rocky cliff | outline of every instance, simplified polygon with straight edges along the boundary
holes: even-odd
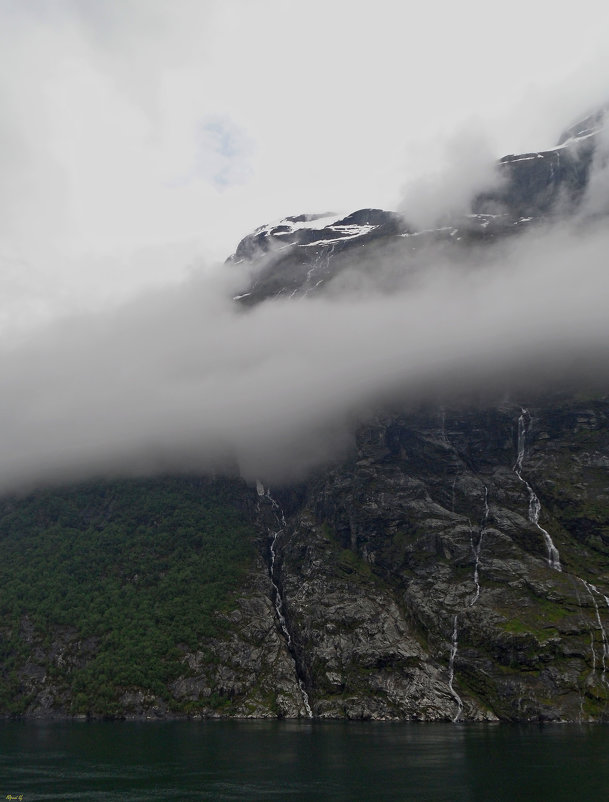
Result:
[[[607,396],[584,400],[528,399],[526,409],[515,403],[457,409],[429,408],[382,417],[359,429],[354,459],[319,475],[307,485],[305,497],[281,535],[280,581],[299,664],[316,716],[545,720],[603,718],[607,715],[608,537],[609,400]]]

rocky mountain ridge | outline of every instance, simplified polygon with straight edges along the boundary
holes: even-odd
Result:
[[[430,248],[448,248],[450,258],[461,259],[472,247],[491,245],[557,217],[571,216],[577,211],[587,188],[597,146],[602,133],[606,108],[602,107],[571,126],[561,134],[556,145],[543,151],[504,156],[496,164],[496,179],[494,188],[481,191],[472,198],[470,212],[455,219],[444,220],[432,228],[419,230],[409,223],[406,216],[378,209],[361,209],[343,217],[331,213],[299,215],[261,226],[241,240],[234,254],[227,259],[228,264],[248,264],[252,266],[252,282],[234,299],[247,307],[272,298],[308,296],[325,292],[341,274],[355,265],[365,274],[374,276],[376,260],[389,258],[408,271],[413,261]]]

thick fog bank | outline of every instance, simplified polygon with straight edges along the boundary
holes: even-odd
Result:
[[[572,376],[583,381],[592,376],[600,389],[609,381],[609,318],[607,314],[609,233],[601,226],[542,230],[511,241],[471,268],[439,263],[389,295],[368,284],[363,292],[352,287],[344,295],[266,302],[246,312],[230,300],[235,278],[227,265],[169,292],[153,293],[112,313],[61,322],[0,353],[3,392],[0,398],[0,489],[7,490],[40,482],[80,479],[103,474],[133,475],[178,470],[237,471],[249,480],[289,481],[349,449],[354,423],[378,404],[428,395],[501,390],[513,384],[536,387]],[[393,264],[383,266],[395,274],[400,266]]]

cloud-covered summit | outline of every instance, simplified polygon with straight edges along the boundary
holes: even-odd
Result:
[[[567,18],[553,15],[553,36],[547,36],[548,10],[517,2],[499,26],[479,0],[444,9],[440,25],[435,9],[381,1],[374,9],[341,0],[302,7],[282,0],[163,3],[151,0],[5,2],[0,3],[0,40],[7,67],[0,78],[0,268],[3,394],[0,398],[0,488],[113,472],[235,468],[247,476],[286,480],[348,448],[354,419],[387,398],[420,396],[430,384],[484,384],[493,376],[537,377],[535,366],[554,364],[558,373],[578,354],[594,355],[607,340],[604,310],[606,240],[602,224],[536,231],[490,252],[453,262],[442,249],[423,248],[406,270],[390,251],[379,255],[374,273],[348,269],[325,297],[283,300],[245,310],[231,301],[249,282],[238,266],[213,268],[201,253],[228,254],[242,233],[293,210],[391,207],[406,176],[414,183],[407,218],[436,219],[441,203],[452,213],[485,181],[494,156],[534,135],[543,139],[557,118],[598,97],[606,80],[603,16],[596,6]],[[593,215],[606,209],[605,163],[599,160],[586,201]],[[524,90],[530,113],[505,123]],[[459,156],[436,171],[446,141]],[[181,278],[195,258],[201,274]],[[429,191],[417,178],[434,172]],[[544,105],[549,85],[560,88]],[[54,320],[36,331],[31,321]],[[61,310],[85,310],[66,319]],[[117,309],[116,298],[132,298]]]
[[[25,344],[3,349],[0,356],[4,390],[0,400],[0,424],[3,436],[0,454],[0,489],[8,489],[37,482],[71,480],[102,474],[134,474],[190,470],[239,472],[245,477],[276,483],[291,480],[349,449],[356,419],[390,400],[415,400],[435,392],[449,398],[455,391],[505,389],[514,381],[532,386],[587,368],[601,384],[609,380],[607,345],[609,337],[606,307],[608,235],[604,225],[536,230],[489,252],[474,268],[442,262],[428,264],[423,275],[388,294],[367,286],[364,292],[275,301],[245,310],[230,299],[243,277],[233,264],[192,279],[169,292],[154,292],[111,313],[69,320],[48,328]]]

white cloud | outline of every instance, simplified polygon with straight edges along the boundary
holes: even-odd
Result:
[[[488,141],[480,129],[480,124],[474,121],[447,142],[445,150],[433,171],[406,185],[399,210],[414,229],[425,229],[455,220],[471,211],[471,202],[476,194],[495,187],[499,184],[500,179],[496,169],[496,159],[489,146]]]
[[[7,389],[0,403],[0,429],[7,440],[0,458],[0,483],[112,466],[203,463],[214,450],[232,452],[249,477],[258,471],[277,478],[295,452],[303,469],[345,443],[349,412],[402,382],[420,383],[460,365],[467,371],[524,359],[532,344],[580,342],[593,347],[606,335],[598,304],[607,295],[601,264],[607,243],[599,231],[584,244],[574,235],[553,235],[508,256],[505,271],[489,270],[488,282],[438,269],[412,294],[264,307],[244,316],[222,302],[212,279],[183,281],[189,268],[232,253],[240,237],[264,221],[295,213],[396,205],[405,183],[419,186],[415,212],[426,219],[459,206],[486,175],[491,155],[553,144],[561,128],[606,92],[608,11],[582,0],[576,14],[556,14],[555,4],[515,2],[504,12],[478,0],[441,7],[380,0],[372,8],[359,0],[299,3],[291,0],[106,0],[0,0],[0,39],[5,67],[0,77],[0,319],[6,348],[0,360]],[[30,336],[28,330],[69,310],[97,313]],[[116,313],[99,311],[146,289],[149,294]],[[582,286],[569,270],[586,259]],[[448,172],[437,165],[453,142]],[[573,332],[564,320],[582,324]],[[14,345],[29,335],[31,345]]]
[[[609,13],[584,0],[577,15],[556,15],[552,4],[515,2],[505,14],[477,0],[441,8],[382,0],[372,9],[360,1],[301,4],[287,0],[205,2],[146,0],[33,0],[27,3],[3,0],[0,7],[4,69],[0,82],[3,188],[0,192],[0,233],[21,255],[53,272],[63,253],[97,253],[195,239],[216,258],[227,256],[241,236],[264,221],[303,211],[396,205],[403,184],[433,173],[445,147],[472,117],[482,120],[492,155],[516,149],[538,134],[552,142],[578,102],[599,93],[606,57],[599,56]],[[201,124],[221,119],[238,138],[242,156],[231,160],[201,139]],[[531,101],[507,118],[526,91]],[[58,253],[56,261],[47,262],[48,250]]]
[[[581,213],[583,217],[609,214],[609,127],[606,122],[609,110],[604,113],[604,125],[598,136],[593,161],[590,180],[583,199]]]
[[[587,368],[601,384],[607,381],[606,253],[609,242],[605,229],[537,231],[490,253],[475,267],[431,264],[415,285],[408,281],[388,294],[367,289],[366,294],[268,303],[246,312],[228,300],[242,278],[235,268],[196,277],[173,290],[153,293],[114,312],[68,320],[0,353],[3,388],[0,405],[3,447],[0,453],[0,487],[107,474],[236,467],[247,478],[277,483],[291,479],[348,449],[353,422],[364,409],[396,396],[407,401],[433,391],[449,396],[475,387],[489,393],[514,381],[535,389],[548,379],[566,380],[576,364],[580,372]]]

